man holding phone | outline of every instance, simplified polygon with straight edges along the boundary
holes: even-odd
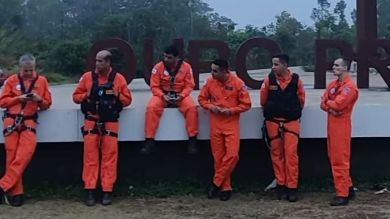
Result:
[[[37,114],[38,110],[45,110],[49,108],[52,102],[51,95],[49,88],[48,82],[44,76],[38,74],[35,70],[35,57],[29,54],[25,54],[19,59],[20,72],[9,77],[5,82],[0,98],[0,107],[5,109],[3,120],[4,126],[3,130],[6,153],[6,170],[4,175],[0,180],[0,203],[6,202],[13,206],[17,207],[22,205],[24,201],[24,192],[22,180],[23,173],[33,156],[36,146],[36,136]]]
[[[144,147],[140,150],[142,154],[152,154],[155,150],[155,141],[154,139],[158,128],[160,119],[165,107],[172,108],[178,108],[180,112],[184,115],[186,122],[186,127],[189,138],[189,142],[187,150],[189,154],[197,154],[196,142],[198,131],[198,114],[196,105],[190,94],[195,86],[191,66],[186,62],[179,58],[179,52],[177,48],[173,46],[169,46],[164,52],[164,60],[155,65],[152,71],[151,80],[150,84],[153,95],[148,104],[146,109],[145,120],[145,137],[146,139]]]

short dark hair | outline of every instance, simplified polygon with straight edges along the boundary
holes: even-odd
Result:
[[[216,65],[222,70],[228,70],[229,66],[228,61],[223,59],[217,59],[213,61],[212,64]]]
[[[349,70],[351,65],[352,60],[348,58],[344,57],[342,57],[338,58],[342,60],[342,64],[347,67],[347,70]]]
[[[169,46],[164,50],[164,53],[172,55],[176,57],[179,55],[179,51],[177,47],[173,45]]]
[[[274,58],[278,58],[280,61],[281,62],[286,64],[289,65],[289,61],[290,59],[288,55],[286,54],[277,54],[273,56],[272,55],[272,59]]]

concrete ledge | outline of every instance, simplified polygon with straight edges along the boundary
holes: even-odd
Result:
[[[53,109],[46,112],[39,112],[38,142],[82,142],[82,137],[80,130],[84,119],[80,110],[76,109]],[[359,104],[354,111],[353,120],[353,137],[390,137],[390,105],[369,105]],[[119,141],[140,141],[144,140],[144,118],[145,114],[144,107],[131,107],[123,110],[120,120],[120,126]],[[165,109],[162,117],[160,123],[156,138],[158,140],[186,140],[187,136],[185,128],[185,122],[181,113],[176,109]],[[326,114],[315,106],[307,106],[304,110],[302,120],[301,138],[326,138]],[[263,123],[262,111],[260,107],[253,107],[250,111],[242,114],[240,123],[241,129],[241,139],[261,139],[261,127]],[[199,108],[199,117],[200,131],[198,137],[200,139],[209,139],[209,112]],[[0,135],[0,142],[3,143],[3,137]],[[3,122],[0,122],[1,127]]]

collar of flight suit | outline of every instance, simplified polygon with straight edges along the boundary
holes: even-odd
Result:
[[[112,67],[110,67],[108,72],[110,72],[106,75],[103,75],[99,73],[98,72],[95,68],[95,71],[91,73],[94,73],[98,75],[98,78],[104,79],[104,80],[109,78],[109,77],[112,72]]]
[[[347,74],[346,74],[342,80],[342,81],[337,80],[337,82],[336,83],[341,86],[342,85],[343,85],[352,80],[352,79],[349,73]]]

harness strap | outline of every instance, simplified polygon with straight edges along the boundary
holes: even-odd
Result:
[[[270,137],[269,141],[272,142],[274,140],[279,138],[283,140],[284,138],[284,134],[285,132],[290,133],[294,135],[298,138],[299,138],[300,134],[293,131],[289,130],[285,128],[284,124],[289,123],[296,120],[289,120],[285,121],[281,120],[272,119],[270,120],[266,120],[275,123],[277,123],[279,126],[278,131],[278,135],[276,136]]]
[[[104,123],[102,122],[97,121],[93,129],[84,130],[84,126],[81,127],[81,131],[84,137],[86,135],[95,134],[101,136],[105,135],[107,136],[118,137],[118,133],[106,129]]]

